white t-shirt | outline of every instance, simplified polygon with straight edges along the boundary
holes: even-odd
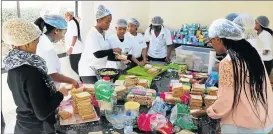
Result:
[[[95,70],[96,71],[98,69],[104,68],[106,67],[107,59],[108,56],[101,58],[96,58],[93,53],[98,51],[101,50],[106,50],[110,49],[109,45],[106,42],[102,34],[98,32],[96,28],[94,27],[92,27],[88,33],[86,38],[85,47],[81,56],[81,58],[79,62],[79,76],[95,76],[96,74]]]
[[[117,35],[118,34],[115,34],[111,36],[107,39],[107,43],[109,44],[110,48],[121,48],[122,50],[121,54],[122,53],[124,56],[128,51],[128,54],[130,50],[131,52],[132,48],[133,40],[129,36],[125,34],[124,36],[124,40],[122,43],[119,39]]]
[[[270,33],[264,30],[259,34],[259,37],[262,43],[262,51],[266,50],[270,50],[269,51],[267,55],[263,55],[262,53],[261,57],[263,61],[269,61],[273,59],[272,52],[273,43],[273,39]]]
[[[73,37],[76,36],[78,37],[78,31],[77,26],[74,20],[70,20],[67,24],[68,25],[67,27],[67,31],[65,35],[65,40],[66,48],[67,52],[71,46]],[[73,49],[72,54],[79,54],[83,52],[83,47],[84,47],[82,42],[77,39]]]
[[[168,29],[161,26],[161,31],[157,38],[154,33],[154,30],[151,30],[151,34],[149,31],[150,31],[150,28],[146,29],[144,37],[146,42],[151,42],[149,43],[148,56],[149,56],[153,58],[165,58],[167,55],[167,46],[172,44],[171,33]]]
[[[48,70],[48,74],[61,73],[61,63],[59,58],[56,52],[55,52],[53,44],[45,34],[44,34],[40,37],[39,42],[37,46],[36,53],[36,54],[42,57],[46,62],[46,63]],[[59,83],[55,82],[55,84],[57,88],[59,87]]]
[[[128,32],[125,34],[132,38],[133,43],[134,42],[132,46],[132,56],[134,56],[136,58],[140,58],[142,54],[142,49],[146,48],[147,47],[146,42],[143,35],[141,33],[137,33],[137,35],[135,36]]]

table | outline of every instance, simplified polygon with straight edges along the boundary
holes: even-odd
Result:
[[[100,121],[99,121],[88,123],[74,125],[62,126],[56,125],[56,128],[64,133],[73,134],[88,134],[88,132],[104,131],[102,132],[105,134],[111,134],[111,132],[118,132],[121,134],[123,134],[123,129],[118,130],[113,128],[111,124],[109,123],[105,117],[101,117]],[[158,80],[153,80],[152,82],[151,89],[155,89],[159,92],[166,92],[168,89],[168,85],[170,80],[179,78],[178,73],[174,71],[167,71],[159,75],[161,78]],[[202,118],[198,121],[194,121],[198,127],[198,129],[197,133],[207,132],[205,133],[207,134],[216,134],[215,130],[219,128],[219,122],[208,118],[209,117],[204,117],[206,118]],[[146,132],[140,131],[136,128],[133,130],[139,134],[157,134],[157,132]],[[147,113],[149,109],[145,106],[141,106],[140,109],[140,113],[145,112],[143,113]],[[125,101],[120,101],[119,100],[118,105],[123,105]],[[167,111],[167,118],[169,119],[170,114],[170,110],[168,113]],[[97,113],[99,114],[99,109],[95,108]]]

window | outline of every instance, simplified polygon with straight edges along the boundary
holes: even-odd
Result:
[[[43,15],[47,13],[50,13],[59,15],[64,16],[64,13],[67,8],[69,8],[73,10],[75,10],[75,1],[20,1],[20,10],[21,18],[24,18],[30,21],[31,22],[33,22],[38,18]],[[64,39],[54,44],[55,48],[55,50],[58,54],[63,53],[65,52],[65,48]]]

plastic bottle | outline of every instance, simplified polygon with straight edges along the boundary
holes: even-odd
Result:
[[[133,128],[131,115],[131,111],[127,111],[126,114],[125,121],[124,130],[124,134],[132,134],[133,132]]]

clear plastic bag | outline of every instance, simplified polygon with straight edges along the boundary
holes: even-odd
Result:
[[[153,101],[152,106],[148,112],[148,114],[152,114],[159,113],[165,116],[166,116],[166,111],[168,110],[168,106],[167,105],[160,97],[155,97],[157,98]]]

